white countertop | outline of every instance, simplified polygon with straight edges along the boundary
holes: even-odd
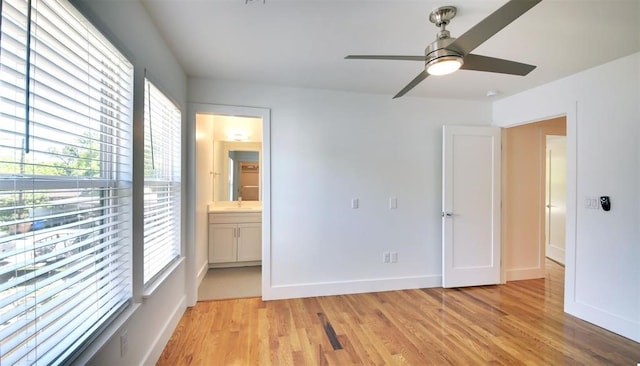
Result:
[[[233,205],[235,206],[221,206],[212,204],[208,204],[208,213],[241,213],[245,212],[250,213],[262,213],[262,206],[255,206],[251,205],[241,206]]]

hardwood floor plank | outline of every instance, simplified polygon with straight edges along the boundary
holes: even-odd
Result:
[[[450,289],[435,288],[284,300],[264,302],[258,298],[200,302],[186,311],[158,361],[158,365],[400,365],[469,365],[473,364],[520,365],[636,365],[640,360],[640,344],[563,313],[564,273],[562,266],[548,261],[545,279],[510,282],[505,285]],[[326,324],[331,326],[334,335],[328,336]],[[342,346],[332,347],[331,337]]]

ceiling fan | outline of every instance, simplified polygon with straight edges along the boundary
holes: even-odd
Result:
[[[401,97],[430,75],[446,75],[461,69],[525,76],[537,66],[502,59],[478,55],[470,53],[477,47],[541,1],[543,0],[511,0],[458,38],[452,38],[446,27],[455,16],[457,9],[452,6],[445,6],[434,9],[430,14],[429,20],[440,28],[435,41],[427,46],[424,56],[367,55],[347,55],[345,59],[396,60],[425,61],[425,69],[396,94],[393,99]]]

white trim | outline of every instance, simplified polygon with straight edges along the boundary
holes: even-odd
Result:
[[[578,301],[570,303],[565,303],[565,312],[591,323],[601,326],[601,324],[606,324],[606,329],[632,340],[640,343],[640,322],[630,319],[623,318],[604,309],[598,308],[583,302]]]
[[[206,260],[205,262],[203,262],[199,269],[197,273],[197,287],[199,288],[200,285],[204,279],[207,273],[209,268],[209,265]]]
[[[494,121],[493,125],[504,127],[512,127],[530,123],[537,122],[563,116],[566,118],[567,155],[567,189],[566,238],[565,289],[564,308],[565,312],[574,314],[571,310],[576,302],[575,294],[576,268],[575,256],[576,252],[577,210],[577,135],[577,100],[567,104],[552,107],[550,111],[540,112],[538,116],[528,120]],[[524,268],[522,274],[517,269],[515,273],[506,274],[507,276],[512,275],[516,277],[525,275],[527,270]]]
[[[578,102],[574,102],[572,105],[567,107],[566,129],[567,145],[566,153],[567,165],[567,200],[566,205],[567,209],[566,218],[565,275],[564,311],[570,313],[571,305],[576,302],[575,290],[576,284],[576,263],[577,213],[578,208],[577,203],[578,182],[577,181],[577,136],[578,132],[577,119]]]
[[[529,268],[511,269],[506,271],[506,281],[513,281],[522,280],[544,278],[545,276],[545,269],[541,268],[533,267],[534,268]]]
[[[152,345],[146,354],[144,355],[142,365],[155,365],[159,359],[165,347],[182,317],[186,308],[186,296],[182,296],[178,304],[174,308],[169,318],[165,322],[161,331],[153,341]]]
[[[564,248],[559,247],[552,244],[552,245],[546,247],[546,251],[545,252],[546,256],[559,263],[564,265],[564,258],[566,258],[566,252]]]
[[[171,263],[168,267],[164,269],[158,277],[152,281],[150,285],[142,291],[142,300],[147,299],[153,296],[153,294],[165,281],[168,277],[172,275],[175,270],[184,262],[185,258],[182,256],[176,260]]]
[[[267,288],[263,287],[263,300],[272,300],[292,298],[297,298],[321,296],[351,294],[412,289],[441,287],[442,279],[442,275],[434,275],[401,277],[365,280],[325,282],[285,285],[280,285]]]

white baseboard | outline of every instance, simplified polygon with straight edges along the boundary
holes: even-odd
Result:
[[[506,275],[506,280],[509,281],[525,280],[530,279],[545,278],[545,270],[541,268],[523,268],[521,269],[513,269],[507,270]]]
[[[551,245],[546,248],[546,256],[555,261],[564,265],[565,263],[565,249],[563,248]]]
[[[621,317],[609,312],[582,302],[571,301],[570,296],[565,296],[565,304],[564,308],[565,312],[574,316],[603,328],[639,343],[640,343],[640,321],[635,321],[631,319]]]
[[[273,300],[291,298],[298,298],[320,296],[387,291],[411,289],[424,288],[441,287],[442,281],[442,275],[433,275],[431,276],[419,276],[364,280],[332,282],[281,285],[273,286],[262,289],[262,296],[263,300]]]
[[[208,265],[209,264],[205,261],[201,266],[198,271],[196,281],[197,279],[197,287],[199,287],[206,275],[209,268]]]
[[[186,296],[183,295],[181,299],[173,310],[170,317],[165,322],[162,328],[162,330],[154,340],[152,346],[143,359],[143,365],[155,365],[160,357],[165,347],[182,317],[186,308]]]

